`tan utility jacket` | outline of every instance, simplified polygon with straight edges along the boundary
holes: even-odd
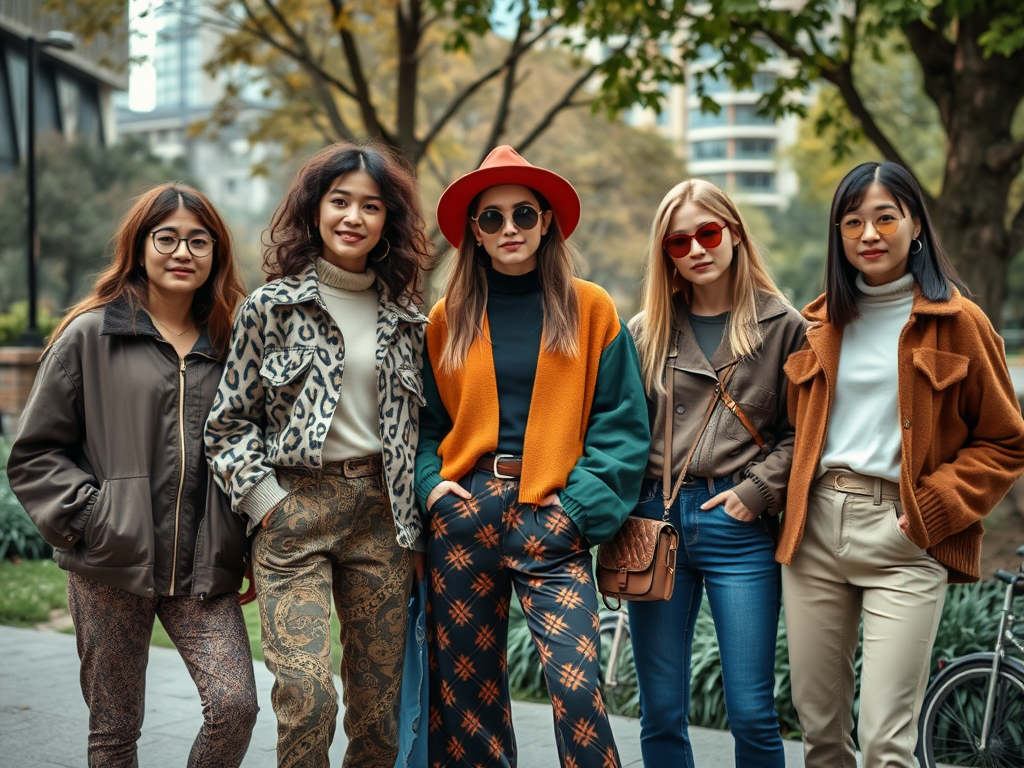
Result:
[[[785,408],[787,382],[783,367],[790,353],[800,349],[804,341],[804,322],[799,312],[776,295],[759,293],[756,300],[757,319],[763,335],[763,345],[753,357],[742,357],[733,351],[726,334],[709,363],[697,343],[689,321],[688,310],[682,295],[676,295],[674,343],[667,356],[666,371],[671,371],[674,388],[674,414],[672,446],[672,480],[676,479],[699,432],[719,379],[730,366],[737,365],[726,389],[759,432],[769,451],[766,456],[738,418],[719,401],[694,452],[688,473],[697,477],[736,477],[734,490],[746,507],[756,514],[778,514],[784,508],[794,435]],[[645,477],[661,480],[663,467],[665,416],[665,393],[647,392],[652,428],[652,443]],[[635,339],[639,338],[643,317],[638,314],[629,325]]]
[[[955,291],[950,301],[929,301],[916,285],[910,318],[901,333],[898,348],[898,424],[872,424],[869,414],[865,414],[865,428],[900,429],[902,440],[900,496],[909,525],[907,536],[949,569],[949,582],[972,582],[980,577],[980,550],[984,527],[981,522],[1024,470],[1024,422],[1007,368],[1002,340],[979,307]],[[792,356],[785,366],[789,378],[788,409],[796,428],[795,454],[776,558],[788,565],[801,542],[806,521],[809,496],[825,443],[841,349],[842,331],[828,323],[825,297],[821,296],[803,311],[809,322],[806,348]]]
[[[127,302],[119,301],[76,318],[46,353],[22,417],[7,467],[11,487],[46,541],[55,548],[54,557],[59,567],[139,595],[217,595],[240,588],[247,549],[244,519],[231,512],[228,500],[212,480],[205,454],[202,431],[224,368],[204,333],[182,363],[172,346],[161,337],[144,311],[133,313]]]

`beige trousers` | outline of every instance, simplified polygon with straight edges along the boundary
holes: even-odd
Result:
[[[862,617],[864,638],[857,734],[864,768],[905,768],[916,766],[917,725],[929,671],[929,661],[946,594],[947,569],[906,537],[897,524],[901,508],[897,484],[850,473],[830,472],[812,487],[804,537],[790,567],[783,567],[783,594],[789,646],[793,698],[804,734],[805,768],[854,768],[856,764],[853,736],[854,659]]]

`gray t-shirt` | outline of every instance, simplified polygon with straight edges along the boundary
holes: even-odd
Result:
[[[730,312],[725,312],[714,316],[701,316],[690,313],[689,318],[696,342],[707,359],[710,360],[721,343]]]

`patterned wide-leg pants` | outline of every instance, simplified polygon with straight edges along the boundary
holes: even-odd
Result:
[[[488,472],[476,471],[462,481],[473,495],[468,501],[447,494],[431,509],[431,539],[429,551],[428,637],[430,657],[429,765],[433,768],[517,765],[511,714],[506,653],[511,589],[515,588],[539,653],[552,704],[559,758],[565,768],[617,768],[619,760],[599,686],[599,645],[597,603],[590,555],[572,521],[559,506],[543,507],[518,503],[518,480],[499,480]]]
[[[362,468],[355,461],[345,462],[346,474],[328,474],[335,465],[327,465],[322,473],[300,474],[279,468],[279,475],[292,486],[288,495],[257,535],[253,547],[254,576],[261,616],[263,645],[267,668],[276,676],[271,697],[278,724],[278,767],[285,768],[329,768],[328,752],[335,731],[338,708],[331,658],[330,614],[332,592],[340,620],[342,651],[341,674],[345,707],[344,726],[349,742],[343,764],[347,768],[393,768],[398,754],[398,722],[410,592],[412,583],[411,554],[397,543],[391,503],[382,483],[379,460]]]

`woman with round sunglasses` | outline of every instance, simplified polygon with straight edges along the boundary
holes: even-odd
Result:
[[[783,566],[784,598],[794,700],[803,732],[806,767],[855,766],[853,723],[855,653],[862,620],[864,637],[857,736],[864,767],[914,766],[919,714],[947,584],[979,579],[982,521],[1024,469],[1024,423],[1007,369],[1003,344],[947,260],[934,231],[918,184],[903,167],[888,162],[861,164],[843,178],[832,202],[825,293],[803,311],[810,325],[806,347],[787,362],[790,412],[796,428],[793,466],[777,555]]]
[[[68,572],[68,602],[81,661],[80,684],[89,711],[88,764],[91,768],[130,768],[138,765],[137,746],[145,712],[147,662],[154,621],[157,616],[180,654],[200,694],[203,718],[187,762],[190,768],[233,768],[242,762],[258,712],[250,644],[237,593],[243,579],[248,548],[245,527],[211,477],[203,446],[203,428],[220,378],[235,308],[244,294],[235,266],[228,229],[208,199],[187,184],[163,184],[143,194],[128,210],[114,238],[114,256],[87,297],[70,309],[50,338],[6,466],[12,488],[54,552],[55,562]]]
[[[574,277],[573,255],[566,241],[580,220],[580,200],[570,183],[552,172],[532,165],[506,145],[491,151],[480,168],[452,182],[440,199],[437,213],[440,230],[456,250],[446,295],[432,310],[427,334],[426,397],[417,462],[416,493],[430,520],[428,640],[430,651],[429,761],[438,768],[514,764],[516,751],[512,725],[506,655],[511,592],[515,588],[539,653],[553,708],[561,766],[614,768],[620,764],[599,686],[599,636],[590,546],[611,538],[635,504],[650,436],[634,346],[605,290]]]
[[[224,373],[207,427],[207,445],[216,477],[253,533],[252,557],[265,661],[275,680],[270,699],[277,718],[279,768],[328,766],[339,706],[332,666],[331,603],[339,618],[345,732],[348,739],[343,765],[364,768],[393,768],[399,753],[399,721],[410,594],[414,579],[422,577],[426,539],[413,491],[422,386],[420,370],[425,321],[416,304],[428,250],[413,171],[395,151],[375,141],[333,144],[312,155],[299,170],[272,220],[263,265],[269,281],[250,295],[239,311]]]
[[[784,505],[794,433],[786,414],[784,361],[804,342],[804,323],[773,283],[737,209],[725,193],[710,182],[694,179],[677,184],[663,199],[652,223],[641,312],[629,325],[636,342],[652,420],[652,436],[640,502],[634,515],[669,520],[680,532],[674,591],[668,602],[629,602],[631,637],[640,693],[642,754],[645,766],[694,766],[688,730],[692,638],[705,589],[719,642],[726,709],[735,744],[735,765],[784,768],[784,753],[774,703],[774,660],[780,601],[779,570],[774,560],[773,532]]]

